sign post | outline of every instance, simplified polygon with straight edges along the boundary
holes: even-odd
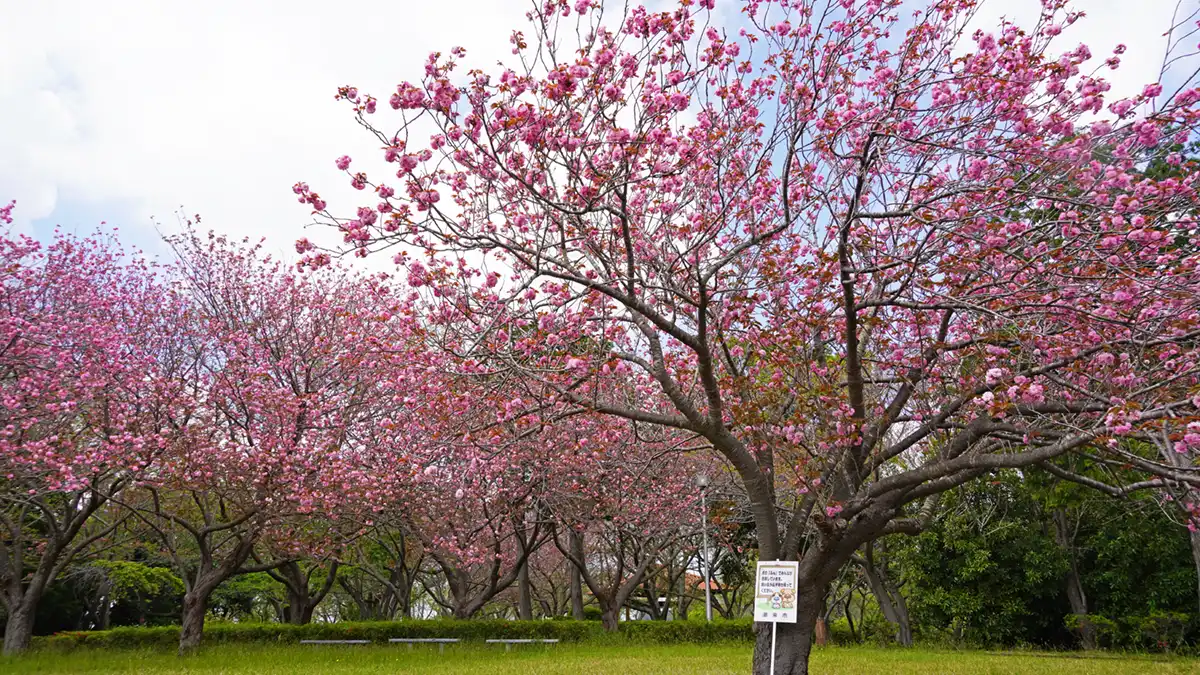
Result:
[[[759,622],[772,622],[771,662],[770,671],[771,675],[775,673],[777,623],[782,622],[797,623],[798,561],[759,561],[757,564],[754,605],[754,621]]]

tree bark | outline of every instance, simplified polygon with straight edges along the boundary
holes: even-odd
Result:
[[[813,636],[819,611],[819,601],[812,599],[814,595],[821,597],[823,589],[807,588],[801,584],[797,600],[797,623],[778,623],[774,656],[775,662],[774,675],[809,675],[808,663],[813,643]],[[760,622],[755,624],[756,639],[753,657],[753,675],[769,675],[771,668],[772,627],[770,623]]]
[[[7,618],[7,623],[5,629],[3,654],[8,656],[20,653],[28,649],[32,637],[36,603],[22,602]]]
[[[885,618],[896,631],[894,636],[897,643],[907,648],[913,645],[911,624],[906,604],[898,588],[891,581],[883,565],[876,565],[874,558],[874,542],[868,542],[866,550],[866,554],[862,560],[862,566],[870,588]]]
[[[51,579],[54,575],[52,561],[60,556],[56,553],[43,553],[42,559],[25,587],[21,586],[22,579],[11,579],[7,606],[10,612],[6,626],[3,651],[4,655],[18,654],[28,649],[30,645],[37,608]]]
[[[614,606],[606,608],[602,611],[601,618],[602,625],[605,630],[611,632],[618,630],[619,624],[619,607]]]
[[[315,603],[298,602],[289,607],[289,622],[294,625],[306,625],[311,623],[313,614],[315,609]]]
[[[573,618],[577,620],[584,620],[583,585],[582,576],[578,567],[573,562],[570,566],[570,598]],[[572,555],[580,560],[585,560],[584,551],[583,535],[571,529],[569,533],[569,545],[572,551]],[[1200,558],[1197,558],[1198,570],[1200,570]]]
[[[519,619],[528,621],[533,619],[532,603],[532,595],[528,563],[528,559],[521,564],[518,576],[518,615]]]
[[[287,561],[282,563],[274,570],[268,570],[268,574],[285,587],[287,602],[283,609],[285,621],[294,625],[305,625],[311,622],[316,607],[325,598],[335,582],[339,563],[335,561],[329,563],[322,587],[314,594],[309,586],[311,571],[306,573],[296,561]]]
[[[1085,650],[1093,650],[1097,648],[1097,643],[1095,626],[1088,619],[1089,610],[1087,598],[1084,590],[1078,568],[1074,543],[1075,537],[1074,529],[1069,521],[1069,516],[1064,509],[1056,509],[1052,514],[1055,530],[1055,537],[1058,544],[1067,555],[1069,564],[1065,580],[1067,597],[1072,614],[1077,617],[1081,648]]]
[[[184,597],[178,654],[184,656],[194,651],[199,647],[203,633],[204,624],[208,601],[213,589],[206,587],[186,592]]]

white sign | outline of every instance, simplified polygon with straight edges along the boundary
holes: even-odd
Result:
[[[754,620],[760,622],[786,622],[795,623],[797,619],[797,593],[798,561],[761,561],[757,563],[754,606]]]

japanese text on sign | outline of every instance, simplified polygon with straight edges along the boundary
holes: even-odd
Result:
[[[759,561],[757,569],[755,591],[754,616],[755,621],[774,622],[796,622],[796,615],[798,563],[794,561]]]

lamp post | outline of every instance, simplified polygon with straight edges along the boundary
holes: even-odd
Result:
[[[701,473],[696,476],[696,483],[701,493],[701,519],[703,550],[702,559],[702,572],[704,576],[706,621],[712,622],[711,591],[711,579],[707,533],[706,489],[709,483],[708,475]]]

